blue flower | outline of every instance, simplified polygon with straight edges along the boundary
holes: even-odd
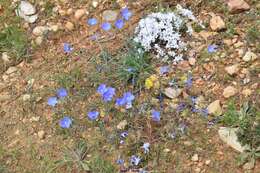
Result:
[[[101,95],[102,95],[103,100],[106,102],[110,101],[112,100],[114,95],[115,95],[115,89],[116,88],[108,87],[104,84],[100,84],[97,90],[97,92]]]
[[[127,72],[131,72],[136,71],[131,67],[130,67],[126,69]]]
[[[140,147],[144,149],[144,153],[147,154],[149,151],[150,143],[144,143],[142,147]]]
[[[100,84],[97,90],[97,92],[101,95],[103,95],[107,90],[107,88],[105,84]]]
[[[205,109],[201,109],[200,112],[204,117],[207,117],[209,113],[208,114],[208,109],[206,107]]]
[[[121,138],[126,138],[128,136],[128,132],[122,132],[120,135]]]
[[[160,68],[160,73],[161,75],[165,74],[169,72],[169,66],[163,66],[161,67]]]
[[[111,28],[111,24],[107,22],[106,22],[102,24],[101,27],[104,31],[109,31]]]
[[[213,45],[209,45],[207,49],[208,53],[213,53],[217,52],[217,50],[218,46],[214,44]]]
[[[122,159],[117,159],[116,163],[120,165],[124,164],[124,160]]]
[[[51,97],[49,98],[48,99],[48,105],[54,107],[58,102],[58,101],[57,97]]]
[[[190,75],[188,75],[188,77],[186,81],[185,80],[185,85],[187,88],[191,88],[192,86],[193,81],[193,77]]]
[[[96,120],[98,118],[99,114],[99,112],[95,111],[90,112],[88,114],[88,118],[92,121]]]
[[[65,88],[61,88],[57,90],[57,95],[59,98],[63,98],[67,96],[68,94],[67,90]]]
[[[126,109],[128,109],[132,107],[132,102],[135,98],[135,97],[131,92],[127,92],[123,94],[123,97],[119,98],[116,99],[116,106],[126,106]]]
[[[192,104],[193,105],[195,105],[197,102],[197,97],[193,96],[190,97]]]
[[[123,18],[123,19],[128,20],[129,20],[132,15],[132,14],[131,10],[130,12],[128,8],[125,8],[121,10],[121,14]]]
[[[124,21],[122,19],[118,19],[115,23],[115,27],[119,29],[122,29],[124,25]]]
[[[159,122],[160,120],[160,112],[155,110],[152,110],[152,120],[156,122]]]
[[[63,49],[65,53],[71,53],[73,49],[73,47],[68,43],[64,43],[63,45]]]
[[[107,90],[103,95],[103,99],[106,103],[107,102],[112,100],[114,95],[115,95],[115,88],[109,87],[108,86]]]
[[[132,155],[130,159],[130,162],[131,164],[136,166],[140,163],[141,159],[139,156]]]
[[[98,22],[96,18],[91,18],[87,21],[88,25],[93,26],[97,24]]]
[[[65,117],[61,119],[59,123],[60,127],[63,128],[70,128],[70,127],[72,123],[72,119],[69,117]]]

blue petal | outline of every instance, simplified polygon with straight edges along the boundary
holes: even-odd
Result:
[[[132,14],[131,10],[130,12],[128,8],[125,8],[121,10],[121,14],[123,18],[123,19],[128,20],[129,20],[132,15]]]
[[[107,22],[106,22],[102,24],[101,27],[104,31],[109,31],[111,28],[111,24]]]
[[[67,96],[68,94],[66,89],[65,88],[61,88],[57,90],[57,95],[59,98],[63,98]]]
[[[98,118],[99,114],[99,112],[95,111],[90,112],[88,114],[88,118],[93,121],[94,120],[96,120]]]
[[[122,19],[118,19],[115,23],[115,27],[119,29],[122,29],[124,25],[124,21]]]
[[[102,95],[107,91],[107,88],[105,84],[100,84],[97,90],[98,93]]]
[[[61,119],[59,123],[60,127],[65,128],[70,128],[70,127],[72,123],[72,119],[69,117],[63,117],[65,118]]]
[[[64,43],[63,45],[63,49],[65,53],[71,53],[73,49],[73,47],[68,43]]]
[[[96,18],[91,18],[87,21],[88,25],[93,26],[97,24],[98,22]]]
[[[57,97],[51,97],[49,98],[48,99],[48,104],[49,106],[53,106],[54,107],[58,102],[58,101]]]

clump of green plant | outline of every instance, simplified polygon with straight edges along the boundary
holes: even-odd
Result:
[[[225,124],[232,127],[237,127],[238,129],[237,133],[238,139],[238,140],[243,146],[248,145],[250,148],[240,155],[240,164],[243,164],[247,162],[254,165],[256,159],[260,158],[260,113],[255,106],[247,102],[243,104],[243,105],[239,111],[236,110],[236,107],[234,101],[231,101],[228,106],[228,110],[227,111],[224,115],[222,120],[224,124]]]
[[[116,171],[115,167],[108,161],[107,161],[103,159],[99,156],[97,156],[93,158],[90,163],[91,166],[90,167],[91,172],[96,173],[115,173]]]
[[[21,29],[16,26],[9,26],[5,28],[0,32],[0,53],[3,52],[7,52],[11,55],[16,57],[16,60],[18,60],[22,58],[25,58],[28,51],[28,42],[26,34]]]
[[[75,149],[67,149],[62,159],[55,162],[53,167],[46,172],[51,173],[58,169],[58,168],[67,170],[65,171],[67,172],[73,172],[78,171],[76,172],[85,171],[90,171],[89,163],[86,159],[86,156],[89,151],[90,148],[88,147],[86,142],[82,141],[79,141],[74,148]]]
[[[260,37],[260,30],[259,32],[260,26],[259,28],[260,24],[257,25],[252,26],[247,30],[247,34],[246,35],[249,42],[250,43],[256,43],[258,41],[259,43]]]
[[[122,52],[124,53],[119,57],[119,61],[117,73],[118,76],[121,81],[127,81],[127,83],[131,83],[134,87],[139,88],[143,86],[145,79],[149,76],[152,71],[153,67],[151,64],[149,56],[147,52],[145,52],[143,48],[138,44],[134,42],[129,42],[131,43],[127,44],[128,47],[126,52]]]

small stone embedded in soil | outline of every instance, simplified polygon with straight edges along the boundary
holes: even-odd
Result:
[[[226,98],[232,97],[232,96],[236,95],[237,91],[237,89],[231,86],[229,86],[225,88],[223,92],[223,96]]]
[[[222,30],[226,28],[224,20],[219,16],[215,16],[215,15],[211,18],[210,22],[210,26],[213,31],[218,31]]]
[[[36,36],[41,36],[49,31],[49,28],[46,26],[37,26],[33,29],[32,33]]]
[[[99,2],[97,0],[93,0],[92,2],[92,6],[95,8],[98,6]]]
[[[190,65],[194,66],[196,63],[196,59],[194,58],[189,58],[188,60]]]
[[[35,42],[37,45],[41,45],[43,41],[43,37],[42,36],[38,36],[35,40]]]
[[[23,102],[24,101],[26,101],[30,100],[31,96],[32,95],[26,94],[25,93],[22,97]]]
[[[125,129],[126,125],[127,127],[127,122],[128,121],[124,120],[122,121],[117,125],[117,129],[121,130]]]
[[[257,55],[254,53],[250,51],[246,52],[246,53],[243,57],[243,59],[242,57],[243,61],[248,62],[253,61],[257,59]]]
[[[11,66],[13,67],[9,67],[5,73],[8,75],[9,75],[16,72],[18,69],[17,67]]]
[[[211,114],[218,116],[222,114],[222,109],[220,104],[220,100],[217,100],[213,102],[208,106],[207,110],[208,108],[208,113]]]
[[[12,59],[11,58],[8,54],[7,52],[3,52],[2,55],[2,59],[4,62],[8,62]]]
[[[199,158],[198,154],[194,154],[191,159],[194,163],[195,162],[199,161]]]
[[[207,165],[209,165],[211,162],[211,160],[206,160],[205,163]]]
[[[239,70],[239,66],[240,65],[237,64],[233,65],[225,67],[225,71],[230,75],[232,75],[236,74]]]
[[[252,90],[250,89],[244,89],[242,92],[242,94],[246,97],[250,96],[252,94]]]
[[[243,146],[238,142],[238,138],[236,133],[238,129],[237,128],[221,127],[220,127],[218,131],[218,132],[220,139],[230,146],[236,150],[240,152],[242,152],[247,149],[248,149],[248,146]]]
[[[250,170],[254,168],[255,166],[255,161],[253,161],[253,159],[249,160],[248,162],[243,165],[243,169],[246,170]]]
[[[37,133],[37,134],[40,139],[44,139],[45,137],[45,132],[42,130]]]
[[[82,9],[77,9],[79,10],[76,10],[74,15],[75,19],[77,19],[78,20],[86,14],[86,10]]]
[[[33,23],[38,19],[38,15],[36,14],[34,13],[36,13],[36,9],[30,2],[26,1],[21,1],[21,2],[16,11],[17,16],[18,16],[24,19],[26,22]]]
[[[168,97],[172,99],[176,98],[182,93],[182,89],[176,88],[178,89],[172,88],[168,87],[170,88],[166,88],[164,92],[164,94]]]
[[[117,17],[118,13],[116,11],[110,10],[105,10],[102,14],[102,16],[104,20],[109,22],[114,21],[118,18]]]
[[[251,9],[250,8],[250,7],[247,2],[246,2],[243,0],[231,0],[227,1],[227,4],[229,9],[231,13],[237,13]]]
[[[65,28],[68,29],[70,31],[72,31],[74,28],[74,24],[73,23],[68,21],[67,23],[66,21]]]

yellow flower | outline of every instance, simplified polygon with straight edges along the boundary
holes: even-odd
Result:
[[[147,89],[151,89],[153,86],[153,81],[149,78],[148,77],[145,81],[145,88]]]

